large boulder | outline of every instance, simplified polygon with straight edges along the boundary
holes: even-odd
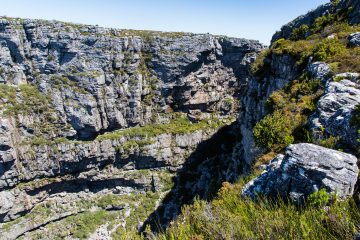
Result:
[[[346,145],[351,148],[355,148],[358,144],[358,130],[352,123],[352,117],[356,106],[360,104],[360,85],[358,82],[359,74],[355,73],[343,73],[335,76],[333,81],[327,82],[324,96],[322,96],[318,102],[316,112],[310,119],[310,125],[311,131],[316,138],[320,137],[324,135],[339,136]]]
[[[358,175],[357,158],[349,154],[311,144],[302,143],[287,146],[285,155],[278,155],[261,175],[247,184],[242,191],[242,195],[248,197],[255,198],[259,195],[275,198],[279,196],[285,199],[290,199],[297,203],[301,203],[312,193],[324,188],[330,193],[336,193],[339,198],[344,199],[353,194]]]
[[[356,47],[360,46],[360,32],[356,32],[356,33],[351,34],[348,39],[349,41],[349,45],[352,47]]]
[[[323,62],[313,62],[308,65],[307,69],[312,78],[322,81],[320,82],[326,82],[331,74],[331,70],[330,65]]]

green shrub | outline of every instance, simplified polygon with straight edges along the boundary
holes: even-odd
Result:
[[[271,53],[278,55],[288,54],[296,60],[299,66],[305,66],[312,55],[316,61],[324,61],[330,64],[334,73],[349,72],[360,72],[360,47],[351,48],[347,48],[347,38],[351,33],[360,31],[360,25],[356,25],[352,26],[347,23],[342,16],[326,15],[328,16],[319,17],[311,27],[307,34],[313,33],[305,39],[307,40],[301,40],[301,34],[308,29],[304,26],[293,30],[292,36],[289,40],[281,39],[273,43],[270,49]],[[326,38],[331,35],[334,35],[334,38]],[[258,72],[262,72],[259,68]]]
[[[268,57],[269,58],[271,54],[271,50],[270,49],[266,49],[259,54],[254,63],[251,64],[251,73],[261,79],[268,75],[271,71],[271,68]]]
[[[327,189],[322,189],[319,191],[315,192],[309,196],[307,200],[309,205],[310,206],[320,208],[324,207],[329,203],[330,197],[326,190]]]
[[[336,16],[332,14],[327,14],[329,15],[322,16],[317,18],[311,26],[311,28],[310,28],[312,33],[316,33],[320,31],[325,28],[325,26],[329,25],[330,24],[335,22],[336,18]]]
[[[288,86],[281,90],[272,93],[266,102],[266,106],[269,114],[256,124],[253,130],[254,138],[257,145],[264,148],[269,151],[279,151],[286,147],[289,144],[296,142],[310,141],[308,134],[307,127],[308,117],[316,110],[316,102],[319,96],[321,96],[323,92],[320,81],[316,80],[308,79],[307,76],[303,76],[298,80],[292,81]]]
[[[334,68],[334,73],[353,72],[360,72],[360,47],[357,47],[352,49],[348,49],[340,54],[337,55],[327,60],[326,62],[331,63],[332,66],[336,66],[335,70]]]
[[[275,145],[279,145],[280,149],[294,142],[294,138],[292,135],[292,130],[291,123],[288,117],[284,116],[284,113],[280,111],[276,111],[272,114],[267,116],[259,122],[256,125],[253,131],[255,139],[256,144],[261,147],[266,148],[264,149],[271,150]]]
[[[305,25],[301,25],[299,28],[295,28],[292,32],[290,36],[290,40],[294,41],[301,40],[305,39],[307,35],[309,32],[309,26],[304,24]]]
[[[337,39],[325,39],[319,43],[314,47],[313,54],[315,60],[320,61],[324,61],[337,56],[344,54],[347,50],[346,51],[346,46]]]
[[[294,41],[284,39],[280,39],[274,43],[271,48],[272,53],[278,55],[288,54],[296,60],[298,65],[302,65],[306,63],[307,63],[308,58],[312,55],[313,42],[311,41],[304,40]]]

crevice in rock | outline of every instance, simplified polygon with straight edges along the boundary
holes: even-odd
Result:
[[[82,179],[77,179],[71,180],[52,183],[32,190],[26,191],[28,195],[33,196],[37,195],[41,192],[45,191],[49,194],[52,195],[63,192],[70,193],[76,193],[82,191],[89,191],[93,193],[99,192],[105,189],[114,189],[118,186],[129,186],[135,189],[140,190],[146,190],[147,187],[141,184],[137,183],[133,180],[130,180],[122,178],[117,178],[115,179],[94,180]]]
[[[146,225],[150,225],[154,232],[160,232],[166,228],[172,220],[174,220],[180,213],[181,207],[186,204],[191,204],[197,196],[201,199],[211,200],[219,189],[224,181],[232,182],[236,181],[237,171],[242,172],[244,167],[240,159],[233,161],[232,155],[240,138],[237,122],[233,124],[222,128],[208,140],[200,143],[195,150],[187,159],[185,164],[177,173],[175,185],[172,189],[166,196],[160,205],[148,218],[143,226],[142,231],[145,230]],[[233,175],[226,175],[230,168]],[[172,207],[169,212],[167,207]],[[167,214],[171,211],[171,216]],[[192,186],[191,190],[188,186]]]

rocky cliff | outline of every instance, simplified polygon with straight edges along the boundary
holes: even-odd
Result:
[[[96,222],[94,231],[101,225],[113,223],[109,231],[113,231],[122,224],[134,229],[154,210],[156,205],[172,187],[174,175],[197,156],[206,156],[207,149],[198,150],[198,144],[218,137],[213,134],[226,125],[223,135],[230,136],[238,126],[236,119],[241,108],[241,96],[246,93],[249,80],[249,67],[263,46],[255,41],[230,38],[220,36],[107,29],[93,26],[77,25],[53,21],[13,19],[1,18],[0,23],[0,90],[1,94],[0,143],[0,219],[3,239],[12,239],[21,236],[28,238],[44,233],[49,238],[80,234],[82,230],[68,224],[71,217],[78,221],[88,218]],[[233,171],[244,164],[237,158],[233,158],[233,147],[237,144],[235,139],[233,146],[226,150],[227,158],[221,157],[222,151],[212,153],[211,157],[228,162],[218,169],[220,180],[234,178],[240,170]],[[203,169],[202,175],[209,175],[199,187],[206,193],[212,174]],[[67,227],[71,229],[50,233],[53,225]],[[101,220],[96,217],[101,214]]]
[[[266,170],[243,189],[243,195],[254,197],[258,194],[287,197],[299,202],[324,186],[329,193],[340,191],[343,198],[359,193],[356,185],[358,170],[356,165],[359,147],[358,118],[360,98],[359,73],[359,1],[343,0],[326,4],[291,22],[274,35],[272,45],[267,49],[256,41],[204,34],[172,33],[110,29],[52,21],[1,18],[0,23],[0,208],[0,239],[52,239],[56,238],[81,239],[121,239],[135,231],[161,230],[169,225],[181,212],[181,206],[202,199],[211,200],[224,182],[235,183],[238,178],[260,169]]]

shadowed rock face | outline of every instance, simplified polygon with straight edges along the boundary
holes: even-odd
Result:
[[[294,144],[287,147],[285,155],[278,155],[270,164],[262,175],[247,184],[243,190],[242,195],[247,197],[256,198],[257,194],[263,195],[275,198],[279,196],[285,199],[290,199],[299,203],[303,202],[310,194],[323,188],[332,193],[336,193],[339,197],[343,199],[353,194],[358,175],[357,158],[352,155],[310,144]]]

